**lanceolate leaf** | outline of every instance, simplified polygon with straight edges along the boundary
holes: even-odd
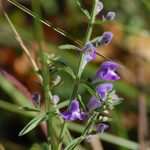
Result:
[[[94,91],[93,87],[88,84],[82,83],[84,87],[88,90],[91,95],[97,97],[95,98],[99,99],[99,97],[95,90]]]
[[[74,79],[76,78],[75,74],[74,73],[70,67],[68,66],[66,66],[62,69],[67,73]]]
[[[92,45],[96,47],[99,46],[99,42],[101,41],[102,37],[103,36],[98,36],[100,37],[97,37],[91,40],[91,43],[94,44]]]
[[[78,138],[77,138],[70,142],[70,144],[63,150],[73,150],[77,144],[81,139],[81,137],[80,137]]]
[[[20,131],[19,136],[21,136],[31,131],[32,130],[41,123],[41,122],[46,120],[47,118],[47,117],[46,113],[41,113],[41,114],[32,119],[24,128]]]
[[[82,5],[81,7],[81,3],[77,0],[77,4],[82,11],[89,20],[91,19],[91,17],[88,11],[84,8],[83,7]]]
[[[79,51],[81,49],[73,45],[67,44],[65,45],[63,45],[59,46],[59,49],[68,50],[68,49],[71,50],[78,50]]]
[[[37,108],[27,107],[22,107],[18,108],[24,111],[27,111],[40,112],[41,110]]]

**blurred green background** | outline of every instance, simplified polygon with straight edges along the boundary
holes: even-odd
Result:
[[[100,136],[102,142],[96,141],[97,148],[106,150],[111,149],[115,150],[140,149],[138,144],[143,142],[138,138],[142,136],[140,130],[142,124],[143,130],[147,129],[145,134],[144,142],[146,145],[150,145],[150,110],[150,41],[150,0],[108,0],[103,2],[105,7],[97,17],[97,23],[94,28],[92,38],[99,36],[105,31],[111,31],[114,35],[112,42],[106,46],[97,48],[99,53],[109,58],[122,64],[123,68],[120,68],[119,73],[121,76],[121,80],[114,83],[116,90],[120,96],[124,98],[123,103],[116,108],[111,114],[111,115],[114,120],[111,124],[106,134]],[[17,150],[23,150],[30,149],[34,143],[43,143],[46,139],[41,127],[22,137],[18,137],[19,132],[31,118],[33,114],[24,113],[19,110],[17,106],[22,106],[31,105],[22,91],[17,90],[11,83],[6,81],[2,78],[0,78],[0,149]],[[29,9],[33,11],[44,20],[46,20],[54,24],[54,26],[58,27],[66,31],[71,35],[82,41],[84,38],[88,21],[80,9],[77,5],[75,0],[18,0],[17,2]],[[2,9],[0,9],[0,68],[4,69],[20,81],[28,90],[31,93],[38,90],[42,95],[43,91],[40,88],[36,86],[35,82],[39,82],[35,74],[29,60],[16,40],[13,31],[2,13]],[[3,8],[4,8],[30,52],[38,65],[38,44],[36,36],[38,32],[33,17],[23,11],[15,6],[7,0],[2,0]],[[75,71],[79,59],[74,51],[70,50],[61,50],[57,47],[63,44],[76,44],[68,38],[63,36],[47,26],[41,24],[43,27],[43,35],[42,44],[45,51],[59,55],[62,61],[69,64]],[[72,90],[73,83],[71,78],[63,72],[58,73],[60,74],[65,82],[52,93],[57,94],[61,97],[61,101],[68,99]],[[83,75],[83,80],[93,76],[100,64],[105,60],[98,55],[95,60],[88,64]],[[102,15],[105,15],[109,11],[116,11],[116,17],[113,22],[101,23]],[[81,0],[82,5],[90,11],[92,6],[92,0]],[[75,126],[72,126],[72,133],[75,137],[82,131],[82,127],[75,128]],[[80,92],[84,97],[87,102],[90,97],[86,90],[81,87]],[[93,142],[90,147],[83,143],[86,149],[96,149]],[[37,9],[39,5],[40,11]],[[147,104],[143,104],[145,100]]]

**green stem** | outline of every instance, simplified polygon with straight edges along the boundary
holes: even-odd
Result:
[[[50,90],[49,87],[49,73],[48,69],[47,65],[48,66],[45,58],[44,53],[42,46],[42,42],[44,38],[43,37],[42,25],[36,20],[34,20],[34,25],[36,38],[38,43],[40,54],[40,58],[42,66],[42,74],[44,89],[45,102],[45,106],[46,112],[50,112],[49,111],[51,108],[52,95]],[[49,117],[46,122],[47,128],[47,141],[49,146],[49,150],[53,149],[55,148],[53,132],[52,125],[52,117],[49,116]],[[38,14],[39,18],[41,18],[40,1],[38,0],[39,1],[35,0],[32,0],[32,7],[34,12]]]
[[[76,146],[80,144],[86,137],[89,133],[89,132],[94,124],[95,123],[94,119],[95,120],[99,114],[95,114],[92,118],[89,119],[85,128],[82,134],[80,139],[72,148],[72,150],[76,148]]]
[[[76,78],[73,89],[72,94],[70,100],[69,107],[70,105],[70,104],[72,100],[73,99],[75,98],[77,93],[80,81],[80,80],[82,73],[82,66],[84,59],[84,53],[81,53],[81,54],[77,70],[76,74]],[[91,14],[91,19],[89,23],[85,38],[84,43],[84,47],[86,44],[90,39],[92,32],[95,21],[96,14],[97,12],[97,8],[98,0],[94,0],[94,1]],[[64,121],[63,127],[61,131],[60,136],[59,142],[57,150],[60,150],[62,145],[63,137],[64,139],[65,130],[67,125],[67,121]]]

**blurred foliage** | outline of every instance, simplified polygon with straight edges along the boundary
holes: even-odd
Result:
[[[136,63],[136,55],[139,51],[142,61],[142,65],[145,83],[144,85],[145,89],[150,88],[150,71],[149,67],[150,59],[150,0],[115,0],[113,1],[103,1],[105,7],[102,12],[104,14],[110,10],[116,12],[116,20],[111,23],[102,24],[98,23],[94,29],[93,37],[101,35],[106,30],[114,32],[114,38],[110,45],[98,48],[98,51],[102,54],[118,62],[124,66],[119,72],[122,77],[121,81],[114,84],[117,91],[124,100],[120,107],[118,107],[116,111],[111,114],[114,119],[109,130],[110,133],[115,135],[114,142],[111,142],[111,136],[107,135],[102,136],[101,139],[109,143],[113,143],[120,146],[111,145],[102,142],[104,149],[109,149],[110,147],[114,150],[124,150],[128,142],[135,148],[132,149],[138,149],[138,144],[129,142],[134,139],[137,143],[138,114],[138,98],[141,92],[141,91],[137,84]],[[17,107],[31,105],[30,101],[3,77],[0,77],[0,125],[0,143],[1,141],[0,148],[3,147],[9,150],[13,149],[20,150],[30,149],[28,148],[32,146],[32,143],[42,143],[46,140],[41,127],[35,130],[37,131],[23,137],[18,137],[18,133],[28,119],[24,116],[33,117],[35,113],[26,113],[19,110]],[[16,41],[13,32],[1,12],[0,17],[0,67],[4,68],[8,72],[17,78],[31,92],[38,91],[43,94],[42,89],[36,86],[35,82],[39,82],[39,81],[32,69],[30,62]],[[41,0],[40,4],[42,12],[41,16],[42,20],[47,20],[51,22],[56,26],[66,31],[75,37],[81,40],[83,39],[87,25],[87,19],[78,7],[75,1],[65,0]],[[10,3],[4,0],[3,5],[26,45],[29,49],[34,59],[38,61],[38,43],[35,37],[35,26],[33,18]],[[62,61],[69,64],[71,68],[75,71],[77,66],[78,58],[75,51],[67,50],[61,50],[57,47],[63,44],[75,44],[73,41],[61,35],[52,29],[44,25],[43,26],[43,40],[41,44],[46,52],[50,53],[54,53],[60,56]],[[72,79],[63,71],[57,72],[63,78],[63,90],[61,85],[56,89],[53,92],[58,94],[61,98],[61,102],[69,98],[69,94],[72,90]],[[90,77],[92,78],[99,65],[104,59],[98,56],[92,63],[87,65],[83,80],[85,80]],[[148,124],[150,124],[150,91],[145,90],[146,100],[147,98]],[[18,0],[19,3],[32,10],[33,6],[31,1]],[[83,95],[85,100],[88,101],[89,97],[89,93],[82,87],[80,87],[79,94]],[[81,0],[82,4],[90,11],[92,2],[91,0]],[[30,150],[38,150],[39,145],[35,145]],[[128,141],[119,142],[120,138],[123,138]],[[74,131],[73,127],[77,126],[70,125],[71,130]],[[101,13],[97,18],[101,19],[102,15]],[[82,131],[82,126],[77,129]],[[73,132],[74,136],[78,133]],[[15,123],[15,127],[11,126]],[[19,114],[21,115],[15,115],[15,113]]]

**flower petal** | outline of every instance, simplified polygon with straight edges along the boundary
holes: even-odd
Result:
[[[100,101],[95,98],[97,97],[92,97],[89,102],[88,104],[88,108],[90,112],[98,108],[98,107],[102,107],[100,106],[102,105]]]
[[[72,112],[80,111],[79,110],[79,102],[76,100],[72,100],[72,102],[71,102],[69,110]]]
[[[107,18],[105,19],[111,21],[114,20],[115,16],[115,12],[108,12],[105,18]]]
[[[111,41],[113,37],[113,33],[111,32],[104,32],[102,36],[102,38],[100,42],[99,41],[99,45],[106,45]]]
[[[119,65],[117,63],[109,61],[105,61],[107,62],[102,63],[99,70],[97,72],[94,77],[94,82],[103,80],[114,81],[120,79],[120,77],[115,73],[115,69],[116,71],[119,67]]]
[[[109,126],[105,124],[99,124],[98,127],[97,131],[100,133],[103,133],[105,129],[106,130]]]

